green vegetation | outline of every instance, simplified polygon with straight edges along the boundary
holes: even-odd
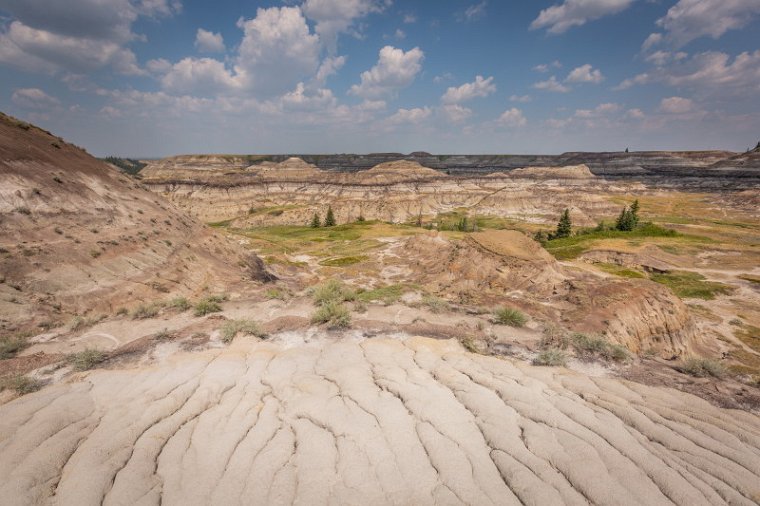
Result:
[[[138,174],[147,164],[134,159],[114,157],[115,156],[108,156],[102,160],[113,165],[114,165],[122,171],[132,176],[137,176]]]
[[[760,328],[750,325],[745,325],[739,320],[738,328],[734,330],[734,335],[745,344],[758,353],[760,353]]]
[[[570,342],[578,357],[585,359],[600,358],[620,362],[627,361],[630,357],[626,348],[620,345],[611,343],[605,339],[600,337],[594,337],[579,333],[574,333],[571,337]]]
[[[352,301],[356,299],[356,294],[354,290],[347,286],[338,279],[333,278],[314,287],[309,291],[315,304],[319,306],[325,305],[332,302],[341,303],[347,301]]]
[[[330,301],[319,306],[312,316],[312,323],[320,324],[325,323],[331,328],[346,328],[350,326],[351,320],[351,316],[349,311],[344,304],[334,301]]]
[[[651,280],[667,286],[677,295],[682,298],[697,298],[707,300],[713,300],[716,296],[730,293],[733,289],[727,285],[716,282],[706,281],[704,277],[697,273],[682,271],[673,271],[666,273],[652,274],[650,277]]]
[[[629,232],[634,230],[639,225],[639,218],[638,214],[639,208],[639,201],[636,199],[630,207],[625,206],[618,217],[615,224],[615,229],[621,231]]]
[[[369,258],[363,254],[358,256],[351,256],[328,259],[319,262],[319,265],[333,267],[343,267],[353,265],[365,261]]]
[[[328,206],[328,210],[325,217],[324,223],[324,227],[334,227],[336,224],[335,218],[331,206]]]
[[[187,298],[183,297],[177,297],[170,300],[168,306],[180,312],[186,311],[190,309],[191,305]]]
[[[514,327],[523,327],[528,319],[522,312],[516,309],[508,307],[503,307],[495,310],[494,313],[494,323],[502,325],[508,325]]]
[[[557,367],[566,365],[568,358],[565,352],[556,348],[552,348],[541,351],[533,360],[531,364],[541,366],[550,366]]]
[[[259,328],[258,324],[254,321],[250,320],[232,320],[225,322],[221,329],[221,340],[227,344],[233,341],[238,334],[247,335],[263,338],[265,335]]]
[[[286,300],[289,294],[284,290],[277,288],[268,288],[265,293],[266,298],[271,300],[273,299],[282,300]]]
[[[0,338],[0,359],[6,359],[14,357],[22,350],[29,346],[29,344],[26,337],[18,336],[4,336]]]
[[[0,379],[0,391],[7,389],[16,391],[20,395],[25,395],[39,390],[45,383],[33,378],[19,374]]]
[[[312,218],[310,225],[311,228],[320,228],[321,226],[321,221],[319,215],[315,212]]]
[[[426,307],[432,312],[437,314],[442,313],[450,309],[448,302],[441,298],[434,295],[425,295],[422,299],[421,304]]]
[[[621,277],[630,278],[646,278],[647,276],[642,272],[634,269],[630,269],[616,264],[606,263],[596,263],[595,266],[601,270],[610,274],[616,275]]]
[[[73,367],[75,370],[80,371],[90,370],[106,360],[107,356],[102,352],[96,349],[88,348],[80,352],[68,355],[67,360]]]
[[[155,317],[160,312],[164,305],[162,302],[155,302],[148,304],[140,304],[132,311],[131,316],[134,319],[146,319]]]
[[[726,369],[722,364],[717,361],[712,359],[696,358],[693,357],[686,360],[684,363],[677,367],[678,370],[686,374],[697,377],[710,377],[721,378],[726,374]]]
[[[397,302],[408,289],[404,285],[394,284],[359,292],[356,296],[358,301],[365,302],[381,301],[386,304],[389,305]]]
[[[220,304],[222,301],[226,300],[226,297],[220,296],[209,296],[203,298],[197,302],[194,306],[194,315],[198,317],[207,315],[208,314],[222,311],[222,308]]]
[[[556,239],[560,239],[570,237],[572,233],[572,224],[571,219],[569,213],[569,209],[566,208],[561,216],[557,225],[556,231],[548,238],[551,240]]]

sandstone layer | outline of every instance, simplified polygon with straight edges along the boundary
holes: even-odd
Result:
[[[0,407],[0,496],[5,504],[131,504],[135,505],[252,504],[492,504],[751,505],[760,500],[760,418],[747,413],[719,409],[689,394],[612,379],[592,378],[565,370],[533,367],[517,362],[465,353],[456,342],[413,338],[403,341],[380,338],[368,340],[321,340],[299,344],[238,342],[233,348],[172,357],[164,365],[132,370],[94,372]]]

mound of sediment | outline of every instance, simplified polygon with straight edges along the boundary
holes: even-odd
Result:
[[[596,177],[584,163],[580,165],[556,167],[528,167],[515,169],[507,173],[508,177],[523,178],[550,179],[592,179]]]
[[[760,499],[760,418],[749,413],[719,409],[696,397],[670,389],[654,388],[614,379],[590,378],[562,369],[544,369],[505,359],[465,353],[457,342],[412,338],[404,341],[379,338],[367,340],[321,340],[302,346],[240,341],[231,348],[178,356],[160,367],[92,372],[80,380],[58,385],[0,406],[0,492],[4,505],[49,504],[430,504],[570,504],[677,505],[752,504]]]
[[[273,180],[280,180],[313,181],[318,178],[322,178],[323,172],[315,166],[307,163],[299,158],[292,157],[280,163],[266,162],[256,165],[250,166],[247,171],[264,179]]]
[[[357,172],[350,175],[351,182],[362,184],[386,184],[417,181],[433,179],[446,178],[445,174],[433,169],[423,166],[416,162],[404,160],[399,160],[395,161],[382,163],[367,170]]]
[[[28,124],[3,116],[0,120],[0,256],[0,325],[6,329],[16,329],[32,322],[59,325],[78,315],[112,314],[120,308],[140,302],[166,298],[172,293],[191,294],[204,287],[213,290],[238,282],[246,276],[247,254],[122,173],[63,140]]]

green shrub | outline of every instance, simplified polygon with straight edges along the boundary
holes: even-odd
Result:
[[[18,374],[13,376],[0,380],[0,391],[6,389],[14,390],[20,395],[25,395],[39,390],[44,384],[39,380]]]
[[[141,304],[134,308],[130,316],[134,319],[143,319],[152,318],[158,315],[163,306],[163,304],[159,302],[155,302],[148,304]]]
[[[222,308],[218,300],[214,297],[207,297],[200,300],[195,304],[194,309],[194,314],[199,317],[204,316],[211,313],[218,312],[222,311]]]
[[[365,261],[369,258],[363,254],[358,256],[352,256],[333,258],[324,260],[318,263],[319,265],[331,267],[343,267],[353,265]]]
[[[356,297],[359,301],[366,302],[381,301],[389,305],[398,301],[407,289],[402,285],[394,284],[361,292],[356,295]]]
[[[501,325],[508,325],[514,327],[520,327],[524,326],[528,319],[522,312],[516,309],[508,307],[502,307],[494,311],[494,322]]]
[[[318,324],[327,324],[331,328],[346,328],[350,326],[351,320],[350,311],[341,303],[333,300],[321,305],[314,313],[312,316],[312,322]]]
[[[258,325],[255,321],[247,320],[232,320],[225,322],[221,329],[221,340],[225,343],[230,343],[238,334],[251,335],[262,338],[266,335],[259,329]]]
[[[320,306],[332,303],[339,303],[347,301],[352,301],[356,299],[356,293],[349,287],[344,284],[339,280],[335,279],[331,279],[312,288],[311,295],[315,304]]]
[[[630,355],[626,348],[620,345],[612,343],[601,337],[594,337],[579,333],[574,333],[571,337],[571,343],[577,355],[582,358],[589,359],[597,357],[607,360],[611,360],[619,362],[623,362],[629,359]]]
[[[717,282],[708,281],[701,275],[697,273],[685,271],[672,271],[667,273],[652,274],[650,279],[656,282],[666,285],[678,296],[682,298],[697,298],[705,300],[712,300],[718,295],[729,294],[733,290],[730,286]]]
[[[73,367],[76,371],[85,371],[93,368],[107,359],[106,355],[102,352],[96,349],[88,348],[80,352],[68,355],[67,360]]]
[[[165,328],[161,331],[160,331],[154,335],[154,339],[157,340],[164,340],[173,339],[174,337],[173,333],[172,333],[166,328]]]
[[[278,288],[269,288],[265,293],[266,298],[271,300],[273,299],[282,300],[286,300],[288,296],[287,292]]]
[[[551,348],[540,352],[532,361],[533,365],[544,366],[565,366],[567,362],[567,355],[561,349]]]
[[[719,362],[713,359],[695,358],[691,357],[678,367],[678,370],[684,373],[697,377],[707,377],[709,376],[718,378],[723,377],[726,373],[726,368]]]
[[[183,297],[177,297],[169,301],[168,305],[172,308],[181,312],[188,310],[191,306],[191,305],[187,298]]]
[[[24,337],[12,336],[0,337],[0,359],[6,359],[14,357],[19,352],[29,346],[28,340]]]

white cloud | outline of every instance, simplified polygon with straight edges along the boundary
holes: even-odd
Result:
[[[688,57],[688,54],[684,52],[676,52],[674,53],[666,51],[659,50],[650,54],[645,57],[645,61],[652,63],[657,66],[663,66],[668,63],[672,61],[679,61],[684,59]]]
[[[399,29],[395,29],[397,30],[394,33],[394,37],[399,40],[402,40],[406,38],[406,34],[403,30]]]
[[[532,70],[542,73],[546,73],[547,72],[552,68],[557,68],[557,69],[562,67],[562,64],[557,60],[554,61],[548,64],[540,64],[533,67]]]
[[[572,118],[565,119],[561,119],[551,118],[546,120],[545,124],[551,128],[558,129],[563,128],[572,122]]]
[[[428,107],[421,108],[415,108],[409,109],[399,108],[396,113],[391,116],[386,121],[391,124],[403,124],[405,123],[418,124],[425,120],[432,114],[432,110]]]
[[[511,95],[508,99],[512,102],[523,103],[527,103],[531,101],[532,97],[529,95],[524,95],[520,96],[516,95]]]
[[[661,33],[651,33],[647,38],[642,45],[642,51],[647,51],[654,46],[659,44],[662,42],[663,36]]]
[[[645,115],[641,109],[635,108],[634,109],[630,109],[626,112],[625,117],[631,119],[642,119],[646,116]]]
[[[527,125],[527,120],[521,110],[517,108],[512,108],[503,112],[500,116],[497,121],[500,125],[511,127],[519,127]]]
[[[650,82],[650,75],[647,73],[643,73],[635,76],[636,77],[626,79],[613,89],[617,91],[625,90],[630,88],[636,85],[641,85]]]
[[[484,0],[476,4],[473,4],[467,7],[462,14],[458,16],[460,20],[467,21],[472,21],[478,19],[482,17],[486,14],[487,0]]]
[[[590,21],[621,12],[630,6],[636,0],[565,0],[562,4],[556,5],[543,10],[530,26],[531,29],[548,28],[548,33],[559,34],[563,33],[573,26],[581,26]]]
[[[596,118],[615,113],[621,110],[621,105],[614,103],[604,103],[599,105],[593,109],[579,109],[575,111],[575,117],[580,118],[587,119],[592,118]]]
[[[337,73],[342,68],[345,63],[347,58],[344,56],[339,56],[335,57],[329,57],[324,59],[321,64],[314,79],[316,82],[321,84],[325,82],[327,78]]]
[[[240,76],[233,76],[226,68],[223,62],[210,58],[185,58],[175,64],[161,79],[163,89],[173,92],[203,95],[209,95],[241,88],[243,83]]]
[[[694,108],[694,104],[691,99],[675,96],[673,97],[665,98],[661,100],[660,107],[661,111],[668,114],[683,114],[691,112]]]
[[[447,120],[453,123],[458,123],[463,121],[467,119],[472,115],[473,111],[466,107],[462,106],[458,104],[448,104],[441,107],[441,110]]]
[[[168,60],[161,58],[153,59],[146,62],[146,69],[150,72],[154,74],[164,74],[168,72],[172,69],[172,64]]]
[[[467,101],[477,97],[485,97],[496,91],[496,87],[493,83],[494,77],[489,77],[485,79],[480,75],[477,75],[475,81],[471,83],[466,83],[458,87],[449,87],[441,98],[442,102],[446,104],[455,104]]]
[[[337,50],[337,38],[340,33],[350,33],[353,29],[356,21],[372,13],[383,11],[388,2],[381,0],[306,0],[302,6],[304,14],[310,19],[316,22],[316,32],[332,54]]]
[[[538,82],[533,85],[533,88],[540,90],[563,93],[569,92],[570,88],[562,84],[557,80],[555,76],[551,76],[548,80]]]
[[[416,23],[417,19],[416,15],[412,14],[405,14],[403,18],[403,23],[406,24],[411,24]]]
[[[52,108],[60,105],[60,101],[56,98],[49,95],[42,90],[37,88],[21,88],[15,90],[12,95],[11,99],[14,104],[18,106],[30,109],[38,109],[43,110]]]
[[[350,93],[364,98],[377,98],[393,94],[410,85],[421,70],[421,63],[424,58],[424,52],[417,47],[405,52],[401,49],[390,46],[385,46],[380,50],[377,64],[361,74],[361,83],[350,88]]]
[[[298,83],[295,90],[284,95],[281,99],[282,104],[285,109],[298,111],[311,110],[320,110],[337,106],[337,100],[334,96],[331,90],[322,88],[318,89],[315,93],[308,93],[303,83]]]
[[[216,33],[199,28],[196,33],[195,46],[200,52],[209,53],[221,53],[225,52],[225,46],[222,35],[220,33]]]
[[[597,69],[593,69],[592,65],[586,64],[572,70],[567,77],[565,81],[572,83],[589,83],[598,84],[604,80],[602,73]]]
[[[679,0],[677,4],[670,8],[665,16],[657,21],[658,25],[666,31],[668,40],[677,46],[682,46],[698,38],[707,36],[716,40],[728,31],[743,28],[760,14],[760,2],[756,0]]]
[[[450,72],[446,72],[446,73],[440,75],[436,75],[433,79],[434,84],[439,84],[444,82],[453,80],[454,76]]]
[[[108,118],[117,118],[122,116],[121,110],[111,106],[105,106],[100,109],[99,113],[104,116]]]

